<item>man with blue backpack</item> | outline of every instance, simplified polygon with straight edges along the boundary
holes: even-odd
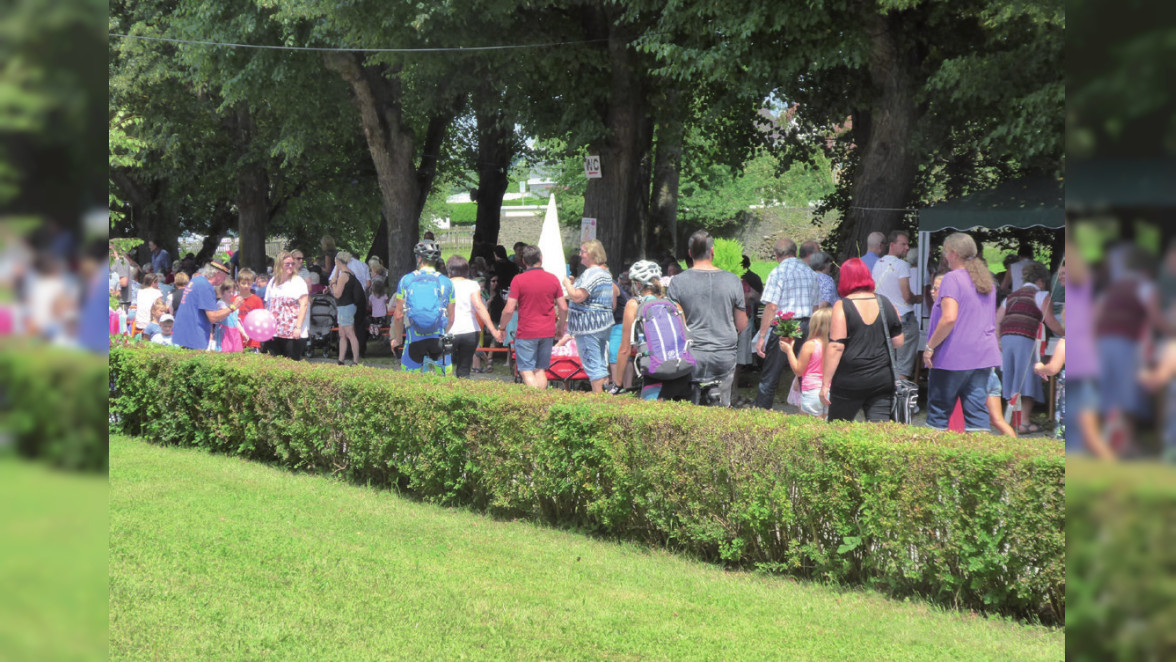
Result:
[[[427,367],[439,367],[442,374],[448,374],[452,355],[446,351],[444,340],[455,319],[455,288],[449,278],[438,273],[437,267],[441,259],[441,250],[433,240],[423,240],[414,247],[418,269],[402,277],[397,287],[390,345],[393,352],[401,344],[401,334],[405,334],[405,348],[400,362],[403,370],[427,372]]]

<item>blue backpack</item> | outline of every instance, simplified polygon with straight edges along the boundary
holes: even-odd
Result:
[[[635,360],[635,365],[640,374],[662,381],[683,377],[692,373],[697,361],[688,348],[689,344],[684,321],[678,307],[672,302],[665,299],[654,299],[640,304],[637,313],[637,318],[634,328],[636,333],[639,325],[645,341],[644,350]]]
[[[442,301],[444,288],[439,274],[431,271],[424,271],[416,274],[406,287],[405,306],[405,314],[411,327],[417,335],[428,336],[444,330],[446,323],[446,306]]]

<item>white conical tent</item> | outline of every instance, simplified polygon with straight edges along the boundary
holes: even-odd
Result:
[[[554,275],[562,282],[567,276],[567,266],[564,253],[555,200],[553,193],[549,198],[548,205],[539,240],[537,245],[541,251],[543,261],[542,265],[544,270]]]

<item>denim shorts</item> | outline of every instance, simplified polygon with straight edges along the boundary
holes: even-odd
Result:
[[[801,401],[800,410],[802,413],[823,418],[827,417],[828,409],[820,400],[820,388],[805,391],[801,390]]]
[[[514,343],[516,355],[517,370],[525,372],[547,370],[550,366],[551,353],[553,341],[550,337],[541,339],[515,339]]]
[[[339,327],[348,326],[353,326],[355,322],[355,318],[357,310],[356,304],[351,304],[337,307],[337,322]]]
[[[611,334],[611,327],[597,332],[575,336],[583,370],[591,381],[607,378],[609,374],[608,364],[607,344]]]
[[[997,373],[996,368],[992,368],[987,384],[987,397],[1002,397],[1002,382]]]

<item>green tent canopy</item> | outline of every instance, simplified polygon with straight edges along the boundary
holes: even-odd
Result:
[[[978,227],[991,228],[1013,227],[1018,228],[1044,227],[1049,228],[1063,228],[1065,224],[1063,183],[1057,179],[1046,176],[1036,176],[1006,182],[992,189],[949,200],[919,211],[919,232],[950,230],[963,231]]]
[[[1067,171],[1066,203],[1069,208],[1081,211],[1097,211],[1110,209],[1139,208],[1169,209],[1176,208],[1176,157],[1120,159],[1102,159],[1072,164]]]

